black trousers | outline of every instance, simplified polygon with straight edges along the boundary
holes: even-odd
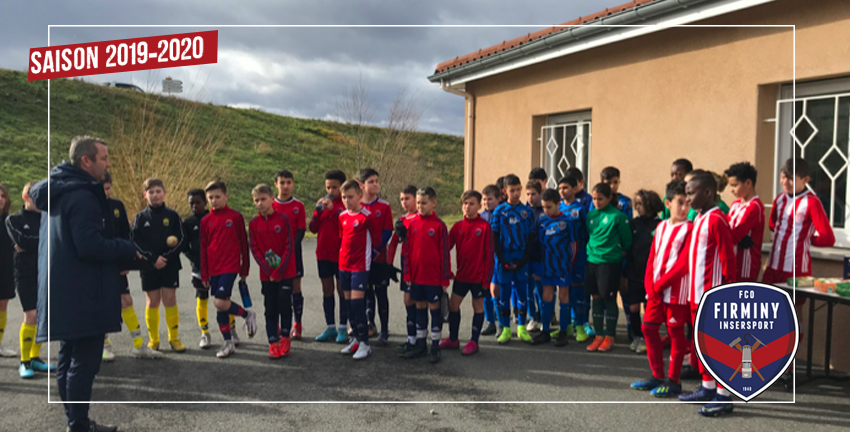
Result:
[[[64,402],[87,402],[91,400],[92,388],[95,377],[100,368],[103,352],[105,333],[94,336],[73,340],[61,341],[58,357],[58,364],[56,376],[58,389],[60,397]],[[88,430],[90,425],[88,416],[89,408],[89,403],[65,403],[64,407],[69,427],[72,432]]]

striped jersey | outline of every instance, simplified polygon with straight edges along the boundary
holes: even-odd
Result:
[[[571,268],[575,271],[577,266],[586,267],[587,255],[587,245],[589,238],[586,225],[587,212],[585,206],[576,199],[570,205],[563,202],[559,205],[559,209],[570,223],[572,230],[572,236],[573,242],[570,255],[572,262]]]
[[[688,304],[689,282],[689,275],[675,277],[662,287],[655,287],[665,274],[672,273],[677,262],[681,259],[687,259],[687,246],[693,225],[688,219],[674,225],[669,219],[659,223],[655,230],[655,235],[651,247],[646,270],[645,283],[646,291],[649,297],[656,294],[655,288],[662,291],[664,303],[683,305]]]
[[[354,212],[347,210],[339,215],[339,221],[341,244],[339,252],[339,270],[353,272],[369,271],[371,267],[373,250],[380,242],[380,229],[375,218],[369,210],[363,207],[359,212]]]
[[[494,211],[490,219],[490,224],[492,231],[500,236],[499,240],[504,252],[524,252],[527,247],[528,239],[534,228],[534,216],[532,208],[522,203],[513,206],[506,202],[499,205]]]
[[[796,271],[796,276],[806,276],[811,275],[811,264],[810,249],[812,245],[819,247],[830,247],[834,245],[835,239],[834,234],[819,198],[812,191],[807,190],[795,196],[783,193],[774,199],[769,221],[769,225],[774,234],[773,244],[768,263],[768,267],[774,270],[789,273]]]
[[[732,240],[736,257],[737,281],[757,281],[761,266],[761,253],[764,229],[764,206],[759,197],[755,196],[746,203],[741,198],[733,202],[728,214],[728,218],[731,231]],[[750,236],[754,244],[750,249],[742,249],[736,245],[746,236]]]
[[[689,266],[690,286],[689,299],[692,306],[698,305],[704,292],[714,287],[735,281],[736,267],[730,229],[726,217],[716,205],[710,210],[697,216],[694,222],[689,245]]]
[[[537,224],[538,239],[543,251],[543,276],[550,278],[569,278],[573,261],[572,257],[575,245],[573,234],[574,229],[571,220],[562,212],[557,217],[551,218],[543,213]]]

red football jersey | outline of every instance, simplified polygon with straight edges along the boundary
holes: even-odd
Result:
[[[287,201],[281,201],[275,197],[273,204],[274,211],[285,214],[289,220],[293,235],[296,236],[298,230],[306,230],[306,213],[304,204],[296,198],[290,197]]]
[[[755,196],[748,203],[740,199],[732,203],[728,216],[732,240],[736,257],[737,281],[757,281],[760,272],[764,226],[764,206],[759,197]],[[754,244],[750,249],[741,249],[736,245],[746,236],[750,236]]]
[[[449,234],[449,249],[456,248],[456,257],[457,269],[454,279],[459,282],[474,283],[479,283],[489,288],[494,265],[493,260],[494,254],[492,240],[492,232],[488,222],[479,216],[472,219],[464,218],[454,224]]]
[[[339,252],[339,271],[361,272],[370,270],[375,246],[380,243],[380,228],[369,210],[364,207],[358,212],[352,212],[347,210],[340,214],[339,221],[341,244]]]
[[[249,242],[251,252],[260,269],[260,281],[269,281],[272,277],[277,281],[296,277],[296,269],[294,255],[294,239],[288,218],[283,213],[275,212],[267,217],[260,215],[255,216],[249,224]],[[265,254],[270,250],[280,257],[281,263],[277,268],[273,268],[266,263]]]
[[[400,263],[402,271],[404,271],[405,247],[405,243],[401,243],[397,233],[394,232],[387,247],[388,252],[387,263],[393,263],[399,242],[402,246],[401,257],[400,256],[401,263]],[[409,223],[418,216],[418,213],[414,212],[412,213],[408,213],[400,217],[405,227],[409,227]]]
[[[372,203],[361,203],[364,208],[368,209],[376,220],[381,231],[379,241],[374,248],[379,251],[373,262],[380,263],[388,263],[387,244],[389,241],[389,236],[386,237],[387,242],[383,243],[384,233],[392,233],[394,221],[390,205],[387,201],[377,197]]]
[[[210,277],[230,273],[238,273],[243,277],[247,277],[249,273],[249,265],[248,244],[245,229],[244,219],[239,213],[226,206],[223,209],[210,211],[201,221],[201,280],[208,283]]]
[[[346,210],[341,199],[338,198],[333,200],[332,207],[330,210],[326,209],[320,213],[314,210],[313,216],[310,223],[309,228],[312,233],[317,234],[317,241],[316,252],[317,260],[325,260],[334,262],[338,262],[339,258],[340,240],[339,215]]]
[[[726,217],[717,206],[703,214],[698,214],[693,223],[693,228],[689,244],[689,265],[690,287],[689,299],[692,307],[698,305],[704,292],[714,287],[735,281],[736,271],[734,248],[731,237],[731,231]]]
[[[769,221],[769,225],[774,234],[773,244],[768,263],[768,267],[774,270],[789,273],[796,271],[797,276],[811,276],[811,262],[810,249],[812,245],[819,247],[830,247],[834,245],[835,237],[832,228],[819,199],[814,193],[807,190],[794,197],[783,192],[774,199]]]
[[[415,218],[410,222],[406,242],[406,251],[405,270],[409,275],[409,281],[414,284],[437,286],[448,286],[451,278],[451,267],[449,251],[450,242],[447,227],[433,212],[431,215]]]
[[[659,223],[656,228],[647,263],[645,279],[645,286],[648,297],[652,297],[661,290],[664,303],[671,304],[688,305],[689,276],[676,271],[677,267],[687,272],[688,244],[693,224],[687,220],[674,224],[668,219]]]

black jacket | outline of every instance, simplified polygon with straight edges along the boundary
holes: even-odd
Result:
[[[121,332],[121,291],[120,264],[136,259],[136,249],[132,242],[114,238],[113,218],[102,185],[86,172],[68,163],[62,163],[51,170],[49,181],[49,272],[50,284],[49,288],[50,340],[69,340]],[[46,184],[38,183],[30,192],[37,205],[46,191]]]
[[[0,293],[14,291],[14,244],[9,236],[4,235],[0,235]],[[0,222],[4,223],[8,217],[7,215],[0,215]]]
[[[15,252],[14,263],[14,273],[15,283],[18,289],[37,290],[38,264],[38,250],[41,215],[38,211],[30,211],[22,208],[21,211],[6,218],[5,227],[14,245],[15,243],[23,252]]]
[[[644,280],[648,259],[656,228],[660,220],[657,216],[645,217],[642,216],[631,219],[629,222],[632,233],[633,241],[627,255],[626,266],[626,277],[632,280]]]
[[[161,256],[167,260],[166,269],[178,270],[182,268],[180,260],[180,252],[183,248],[184,236],[182,222],[179,215],[173,210],[163,205],[156,207],[148,206],[136,215],[131,232],[131,238],[147,263],[143,268],[143,271],[153,271],[157,259]],[[173,247],[168,247],[166,238],[170,236],[176,236],[179,242]]]
[[[201,271],[200,250],[200,225],[201,219],[210,212],[205,210],[201,215],[197,215],[193,214],[187,217],[183,222],[183,230],[185,236],[183,252],[190,261],[193,274],[197,274],[199,279]]]

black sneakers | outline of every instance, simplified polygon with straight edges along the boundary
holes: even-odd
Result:
[[[570,338],[567,332],[565,331],[560,331],[556,340],[555,346],[560,347],[562,347],[568,345],[569,339]]]
[[[426,346],[419,345],[417,344],[411,349],[403,355],[403,359],[413,359],[421,357],[428,355],[428,350]]]
[[[480,334],[485,336],[494,335],[496,334],[496,324],[493,322],[488,322],[482,330]]]
[[[531,345],[539,345],[551,342],[551,336],[549,331],[541,331],[533,337],[531,341]],[[566,333],[564,332],[559,333],[559,338],[561,333]]]
[[[440,346],[432,346],[432,347],[429,354],[429,362],[433,364],[440,362],[441,358],[441,351],[439,347]]]

